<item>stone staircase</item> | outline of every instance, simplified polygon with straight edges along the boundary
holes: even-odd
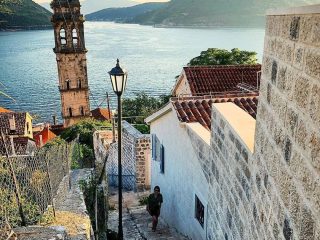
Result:
[[[136,206],[131,208],[123,209],[123,229],[124,239],[129,240],[146,240],[144,239],[151,240],[187,240],[187,238],[179,234],[178,232],[171,228],[160,218],[156,232],[152,232],[151,225],[151,217],[147,212],[145,206]],[[108,223],[108,229],[117,232],[118,230],[118,210],[114,210],[109,212]]]

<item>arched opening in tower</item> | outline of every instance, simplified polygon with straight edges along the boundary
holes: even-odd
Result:
[[[66,32],[64,28],[62,27],[60,31],[60,38],[61,46],[65,46],[67,43],[66,36]]]
[[[70,80],[66,80],[66,89],[69,90],[70,88]]]
[[[82,116],[86,115],[84,113],[84,107],[82,105],[80,108],[80,112],[81,116]]]
[[[72,108],[71,107],[67,110],[69,110],[69,116],[72,117],[73,116],[72,113]]]
[[[73,46],[76,48],[78,47],[78,36],[77,31],[78,30],[74,29],[73,28],[72,35]]]

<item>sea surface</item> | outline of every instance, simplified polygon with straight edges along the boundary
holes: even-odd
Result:
[[[91,108],[93,109],[99,106],[106,106],[105,96],[107,91],[111,96],[111,107],[115,108],[116,104],[108,74],[109,70],[115,66],[117,57],[121,63],[128,71],[128,84],[124,97],[132,97],[139,92],[143,91],[152,96],[158,96],[162,94],[169,94],[175,82],[175,77],[181,73],[183,67],[194,57],[199,56],[200,52],[209,48],[222,48],[226,49],[239,48],[243,50],[257,51],[259,63],[262,59],[264,35],[264,29],[226,28],[204,29],[163,28],[126,24],[119,24],[107,22],[85,22],[85,36],[87,52],[88,75],[89,79]],[[42,30],[40,31],[0,32],[0,90],[14,98],[15,102],[5,97],[0,94],[0,106],[17,111],[27,111],[37,116],[37,122],[51,121],[53,115],[57,115],[61,122],[60,97],[58,89],[58,76],[55,55],[52,50],[54,46],[53,30]]]

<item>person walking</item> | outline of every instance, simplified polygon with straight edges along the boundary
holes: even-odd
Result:
[[[156,229],[158,222],[159,214],[160,216],[161,205],[163,202],[163,198],[161,193],[160,192],[160,188],[159,186],[155,186],[154,189],[154,193],[150,194],[148,198],[147,209],[147,210],[152,217],[152,230],[153,232],[157,230]]]

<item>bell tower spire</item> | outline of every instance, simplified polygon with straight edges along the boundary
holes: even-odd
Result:
[[[61,98],[62,115],[65,127],[69,127],[77,122],[81,119],[90,116],[89,91],[87,72],[86,53],[84,34],[84,18],[80,11],[81,6],[79,0],[54,0],[50,3],[53,10],[53,15],[51,20],[54,28],[55,48],[53,49],[56,55],[59,79],[59,87]]]

